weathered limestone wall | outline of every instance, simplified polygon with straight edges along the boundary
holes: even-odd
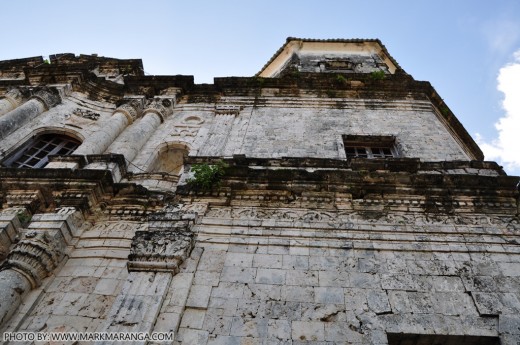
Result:
[[[137,233],[162,231],[180,225],[176,212],[162,216],[166,221],[151,223],[143,221],[100,220],[90,227],[85,227],[63,265],[37,289],[31,291],[5,331],[163,331],[176,333],[176,344],[235,344],[262,342],[270,344],[335,344],[347,340],[353,344],[387,344],[387,333],[464,335],[473,336],[499,337],[504,345],[520,341],[520,269],[520,257],[516,240],[520,228],[514,217],[499,210],[507,205],[488,205],[499,213],[458,213],[454,215],[420,213],[421,203],[404,200],[394,204],[392,212],[364,212],[378,205],[360,205],[359,201],[338,205],[340,210],[327,207],[318,199],[303,201],[301,207],[268,207],[252,206],[255,201],[242,201],[233,201],[234,206],[212,206],[205,212],[205,206],[185,205],[187,209],[195,207],[201,218],[192,230],[198,235],[191,255],[177,270],[128,272],[128,254]],[[152,248],[150,252],[165,253]]]
[[[241,109],[234,114],[218,114],[214,105],[191,105],[179,104],[170,118],[158,128],[133,162],[137,167],[129,167],[132,172],[146,171],[159,146],[165,143],[184,143],[190,148],[190,156],[231,156],[237,154],[244,154],[248,157],[258,157],[269,158],[292,157],[345,158],[342,135],[354,134],[361,135],[396,135],[398,149],[403,157],[418,158],[424,161],[466,160],[469,159],[434,112],[429,102],[417,101],[388,102],[384,101],[371,102],[338,100],[340,106],[328,100],[285,98],[286,99],[266,98],[262,106],[252,106],[252,100],[247,98],[227,98],[220,104],[231,104]]]
[[[141,231],[147,229],[148,223],[121,221],[105,221],[98,223],[83,231],[64,263],[41,287],[32,291],[8,325],[5,331],[34,331],[52,332],[56,331],[77,332],[93,332],[102,330],[104,321],[107,317],[112,305],[121,291],[128,276],[127,265],[131,241],[136,231]]]
[[[173,108],[173,114],[160,123],[160,116],[152,112],[132,123],[120,112],[114,112],[114,105],[86,100],[80,94],[74,93],[58,105],[34,119],[3,140],[2,146],[9,149],[0,152],[0,158],[6,157],[35,134],[50,131],[71,135],[86,142],[77,149],[77,154],[100,154],[105,152],[124,153],[131,162],[129,169],[137,173],[149,171],[162,144],[182,144],[189,148],[189,156],[230,156],[243,153],[248,157],[277,158],[282,157],[296,157],[345,158],[342,135],[394,135],[399,152],[403,157],[418,158],[424,161],[465,160],[469,159],[436,114],[428,101],[372,101],[337,99],[263,97],[261,104],[253,105],[255,100],[250,98],[228,97],[217,104],[200,104],[194,105],[181,103]],[[141,128],[148,118],[154,119],[153,125],[144,132]],[[60,168],[59,163],[52,163],[49,167]]]
[[[506,345],[520,344],[520,265],[517,179],[506,177],[494,163],[478,162],[479,150],[428,83],[416,82],[401,70],[378,81],[367,75],[347,81],[342,75],[287,76],[279,79],[223,78],[212,85],[194,85],[192,78],[129,75],[123,67],[93,72],[108,79],[93,78],[84,70],[54,99],[24,98],[20,95],[0,100],[0,124],[10,124],[0,130],[0,162],[37,135],[50,132],[72,136],[82,142],[72,157],[59,157],[42,169],[1,169],[0,270],[0,319],[1,331],[136,332],[166,331],[176,333],[175,344],[388,344],[388,334],[458,335],[468,345],[479,335]],[[352,72],[395,71],[371,50],[341,62],[337,54],[300,54],[299,67],[302,72],[338,72],[353,62]],[[346,161],[343,135],[394,136],[401,159]],[[223,158],[231,165],[218,191],[194,191],[185,185],[190,163],[213,162]],[[31,70],[30,86],[46,79],[54,67]],[[55,80],[72,81],[63,75]],[[134,61],[135,71],[143,68]]]
[[[248,157],[308,157],[345,158],[342,139],[342,135],[354,134],[361,135],[396,135],[399,149],[404,157],[415,157],[425,161],[460,160],[468,159],[426,103],[379,104],[370,109],[362,103],[349,108],[309,107],[303,100],[298,100],[303,106],[288,107],[273,100],[273,105],[268,103],[265,107],[245,108],[240,114],[248,120],[247,131],[239,147],[230,145],[225,152],[235,152],[239,150]],[[233,128],[232,137],[239,134],[240,128]]]
[[[92,101],[77,93],[73,93],[69,96],[63,98],[61,103],[46,111],[21,127],[20,125],[16,130],[1,141],[0,159],[3,159],[13,152],[36,134],[45,132],[45,131],[71,135],[79,140],[83,140],[103,131],[102,130],[111,120],[111,114],[116,106],[106,103]]]
[[[248,207],[212,207],[197,228],[198,242],[185,270],[175,277],[154,330],[177,330],[179,344],[241,344],[251,342],[274,344],[335,344],[347,341],[352,344],[387,344],[387,333],[430,334],[450,334],[495,337],[500,336],[502,344],[515,344],[519,341],[520,277],[518,247],[510,239],[518,229],[518,224],[510,223],[512,217],[480,215],[426,217],[422,215],[397,213],[370,219],[357,213],[300,209],[275,209]]]

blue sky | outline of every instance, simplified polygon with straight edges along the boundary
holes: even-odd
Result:
[[[147,74],[193,74],[197,83],[211,83],[214,76],[250,76],[256,73],[283,43],[288,36],[307,38],[379,38],[402,67],[416,79],[430,81],[471,135],[478,140],[488,159],[499,161],[509,174],[520,175],[520,133],[520,77],[520,0],[484,0],[342,1],[282,1],[233,1],[229,0],[211,1],[97,1],[34,1],[11,1],[3,3],[1,60],[68,52],[124,58],[142,58]]]

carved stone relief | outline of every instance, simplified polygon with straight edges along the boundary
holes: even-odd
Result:
[[[189,137],[195,137],[197,134],[199,130],[199,127],[175,127],[172,132],[171,135],[172,136]]]
[[[142,109],[141,104],[139,101],[135,100],[121,105],[114,111],[114,114],[118,112],[122,113],[126,116],[130,123],[131,123],[137,119],[141,113]]]
[[[95,232],[93,231],[99,232],[100,237],[108,236],[112,233],[117,232],[123,232],[133,234],[137,231],[145,231],[148,227],[148,223],[128,222],[124,222],[119,221],[115,222],[104,222],[93,226],[87,231],[91,232]]]
[[[99,120],[100,114],[87,109],[83,109],[77,108],[73,111],[73,114],[77,116],[95,121]]]
[[[46,277],[51,273],[61,260],[64,254],[64,241],[60,231],[28,231],[25,236],[12,250],[9,254],[2,268],[11,268],[23,273],[29,280],[34,288],[40,285],[42,279]]]
[[[206,215],[208,217],[227,218],[250,219],[270,219],[309,222],[318,222],[343,223],[345,224],[361,222],[376,223],[384,223],[398,225],[505,225],[509,229],[520,230],[520,222],[517,216],[498,216],[476,215],[441,215],[425,213],[421,214],[374,212],[349,212],[343,211],[339,212],[313,211],[298,209],[291,210],[283,209],[249,208],[211,208]]]
[[[128,269],[131,271],[170,271],[177,272],[180,265],[189,255],[194,244],[194,233],[187,230],[162,230],[160,231],[137,231],[133,239],[129,257]]]
[[[161,121],[164,121],[168,116],[172,114],[173,111],[172,106],[172,101],[168,99],[155,99],[150,101],[149,101],[146,106],[143,113],[145,114],[149,112],[151,112],[157,114],[161,119]]]

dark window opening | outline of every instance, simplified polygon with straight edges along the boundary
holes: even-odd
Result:
[[[369,136],[345,135],[343,138],[346,155],[348,159],[356,157],[359,158],[367,158],[371,159],[382,158],[389,158],[400,157],[395,144],[395,136]]]
[[[19,168],[43,168],[48,162],[48,156],[53,155],[70,155],[81,143],[77,140],[67,136],[49,133],[39,136],[31,140],[4,162],[4,166]]]
[[[327,60],[318,62],[318,66],[319,66],[321,71],[351,71],[354,69],[355,65],[354,63],[346,59],[335,59],[333,60]]]

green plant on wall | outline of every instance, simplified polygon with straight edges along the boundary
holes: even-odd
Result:
[[[192,165],[191,170],[193,172],[193,176],[187,180],[188,184],[197,190],[208,191],[215,187],[217,187],[220,185],[220,181],[225,172],[229,165],[223,161],[219,161],[215,164],[196,164]]]
[[[337,97],[337,92],[334,90],[329,89],[329,90],[326,91],[326,93],[329,98],[333,98]]]
[[[386,78],[386,75],[384,71],[380,70],[378,71],[374,71],[370,73],[370,77],[375,80],[382,80]]]
[[[21,211],[16,214],[16,215],[22,226],[24,226],[29,223],[32,217],[31,215],[25,212]]]
[[[347,80],[343,75],[339,74],[336,75],[336,80],[338,84],[346,84]]]

